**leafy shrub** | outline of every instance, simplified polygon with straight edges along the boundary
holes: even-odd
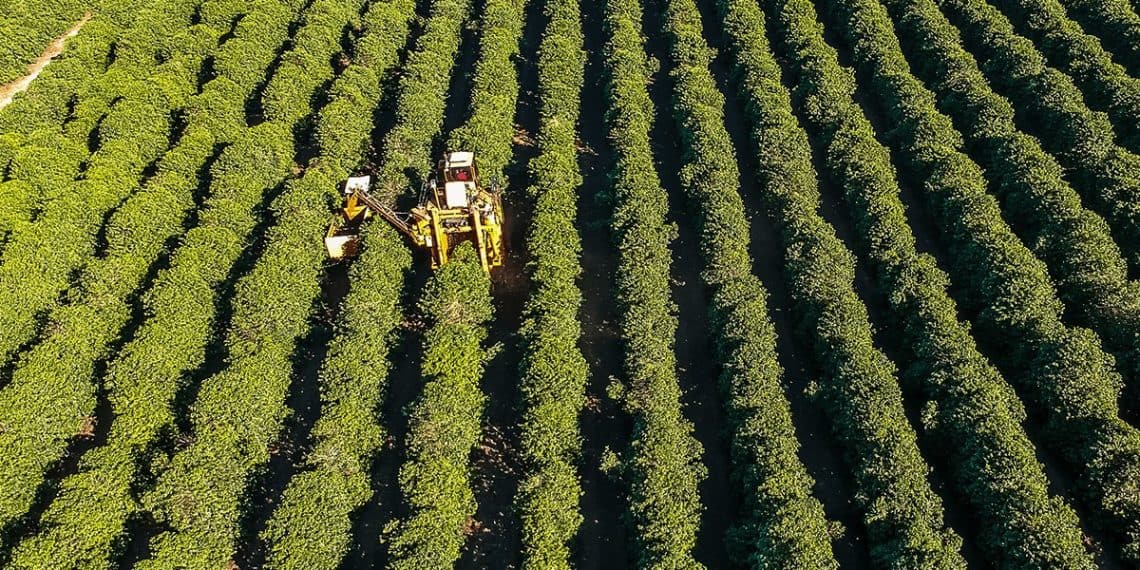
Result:
[[[1081,208],[1081,200],[1065,180],[1061,166],[1041,149],[1037,139],[1016,130],[1013,107],[990,89],[972,57],[962,48],[956,31],[931,1],[890,1],[883,3],[894,14],[904,47],[912,54],[915,70],[942,97],[942,108],[961,125],[973,155],[986,170],[993,183],[989,186],[1001,200],[1004,216],[1035,254],[1046,262],[1061,299],[1078,324],[1091,326],[1128,369],[1133,390],[1139,390],[1137,361],[1140,338],[1140,285],[1128,279],[1127,266],[1103,219]]]
[[[148,318],[107,369],[109,396],[116,415],[107,446],[84,457],[82,471],[62,482],[62,491],[45,513],[43,530],[20,545],[12,560],[19,567],[70,566],[81,560],[97,565],[113,558],[127,519],[139,510],[131,497],[137,462],[145,458],[158,438],[173,429],[172,400],[184,374],[203,361],[218,290],[257,222],[252,211],[265,192],[288,174],[293,152],[290,135],[272,123],[247,132],[242,109],[254,86],[243,89],[223,74],[208,82],[189,104],[188,122],[178,145],[160,160],[157,175],[120,207],[107,227],[107,257],[87,267],[71,306],[59,311],[61,322],[86,324],[63,327],[30,354],[38,361],[60,357],[51,380],[66,390],[89,395],[95,360],[100,359],[131,314],[130,296],[171,237],[181,232],[185,215],[193,208],[199,171],[219,146],[227,146],[212,166],[210,195],[198,216],[198,225],[187,233],[172,258],[170,268],[160,273],[144,301]],[[268,68],[276,51],[286,41],[289,22],[257,17],[263,12],[278,14],[276,0],[254,2],[250,16],[266,26],[242,26],[234,42],[251,33],[262,37],[264,51],[248,61]],[[94,404],[89,397],[68,412],[78,418],[91,414]],[[59,454],[74,431],[40,454]],[[227,41],[216,54],[220,60],[231,56]]]
[[[400,277],[411,265],[411,256],[405,244],[387,224],[373,223],[366,227],[362,238],[365,249],[352,266],[349,279],[354,285],[342,302],[338,328],[320,375],[323,408],[312,432],[314,445],[307,455],[306,470],[295,475],[261,537],[268,544],[267,568],[337,568],[348,550],[351,533],[350,515],[371,497],[369,482],[371,460],[383,445],[384,431],[376,411],[384,394],[389,366],[388,353],[403,315],[398,304],[404,280]],[[353,64],[341,74],[331,90],[332,102],[321,111],[317,127],[322,170],[308,172],[297,187],[313,198],[326,194],[331,187],[362,159],[372,130],[371,111],[382,98],[381,80],[396,64],[415,10],[414,2],[405,0],[371,3],[363,19],[364,32],[357,41]]]
[[[132,0],[117,3],[132,9],[118,18],[100,10],[99,17],[89,21],[78,36],[68,41],[66,50],[50,65],[45,68],[27,90],[17,95],[0,114],[0,132],[27,135],[37,131],[58,133],[70,112],[70,102],[80,87],[100,77],[105,71],[116,39],[126,32],[135,21],[143,16],[152,16],[157,13],[144,7],[155,3],[140,0]]]
[[[941,504],[926,480],[927,467],[918,452],[915,432],[906,420],[893,366],[872,344],[864,308],[852,295],[835,299],[825,296],[802,306],[816,333],[813,344],[823,357],[820,362],[825,371],[821,394],[836,431],[853,460],[875,559],[907,568],[927,565],[962,566],[957,550],[961,540],[942,524]],[[682,169],[682,182],[701,206],[702,248],[710,266],[704,276],[713,294],[713,322],[723,327],[721,350],[749,347],[748,355],[765,355],[745,361],[728,351],[727,363],[748,362],[777,379],[779,372],[774,356],[774,332],[765,312],[766,294],[752,273],[747,244],[738,237],[749,233],[741,199],[736,190],[738,174],[720,109],[724,102],[706,68],[711,56],[700,35],[699,16],[692,2],[673,0],[666,7],[666,29],[677,68],[670,72],[678,82],[674,98],[687,164]],[[843,265],[812,268],[808,282],[815,283],[826,277],[852,283],[850,255]],[[830,291],[843,291],[843,286],[832,285]],[[766,340],[767,346],[746,345]],[[810,260],[814,253],[804,252],[803,259]],[[792,23],[807,22],[808,14]]]
[[[90,2],[74,0],[63,0],[49,3],[34,3],[18,2],[10,4],[0,17],[0,37],[4,37],[4,48],[0,55],[0,85],[6,84],[25,75],[27,65],[39,56],[53,39],[63,33],[84,15],[84,11],[90,7]]]
[[[1068,13],[1078,20],[1083,28],[1098,36],[1101,43],[1115,55],[1114,60],[1124,66],[1134,78],[1140,75],[1140,18],[1132,5],[1126,0],[1063,0],[1063,4]]]
[[[102,123],[99,148],[90,158],[83,179],[68,187],[33,224],[23,225],[8,238],[0,271],[0,301],[6,308],[0,315],[4,330],[0,337],[0,361],[7,361],[38,332],[40,315],[57,307],[61,292],[71,284],[72,273],[92,259],[103,218],[135,189],[145,167],[160,156],[170,143],[174,103],[162,93],[141,92],[118,101]],[[27,511],[46,469],[58,459],[94,405],[93,387],[88,378],[96,355],[77,349],[73,352],[62,348],[77,345],[85,349],[107,346],[129,317],[129,308],[124,316],[92,321],[91,316],[78,314],[92,309],[68,307],[51,316],[52,330],[61,331],[58,343],[45,341],[22,360],[11,381],[0,393],[0,417],[7,428],[0,436],[0,448],[11,450],[0,461],[0,475],[8,482],[0,496],[0,527],[5,527]],[[154,71],[160,74],[171,67],[200,65],[205,56],[195,52],[182,59],[174,58]],[[123,274],[118,270],[102,276],[108,283],[91,278],[84,284],[98,291],[119,284]],[[59,360],[75,356],[80,367],[72,377],[54,369]],[[125,297],[145,275],[147,264],[130,263],[138,269],[136,282],[125,282]],[[215,40],[222,32],[215,31],[211,35]]]
[[[1090,106],[1096,109],[1107,111],[1121,146],[1140,153],[1140,125],[1137,119],[1140,115],[1140,80],[1129,75],[1122,66],[1113,62],[1112,56],[1103,49],[1098,39],[1085,33],[1078,24],[1069,19],[1065,9],[1058,0],[1002,0],[996,3],[1022,32],[1032,39],[1053,64],[1068,74],[1080,88]]]
[[[614,210],[610,229],[618,254],[616,292],[628,388],[624,393],[624,407],[633,419],[632,439],[625,453],[623,474],[629,485],[629,512],[634,534],[641,545],[640,564],[644,567],[696,567],[692,554],[700,524],[701,503],[698,486],[707,474],[700,460],[703,449],[692,433],[693,425],[683,416],[674,345],[678,325],[671,294],[670,270],[672,258],[670,247],[677,230],[665,220],[669,205],[653,163],[649,135],[654,110],[647,91],[649,70],[640,35],[641,7],[637,0],[608,0],[605,7],[607,91],[609,105],[606,116],[615,156],[612,174]]]
[[[35,223],[22,225],[21,231],[11,234],[3,252],[3,264],[0,273],[0,301],[7,308],[0,316],[4,330],[0,335],[0,362],[8,362],[20,347],[35,335],[38,316],[56,305],[61,292],[69,285],[72,274],[95,254],[96,239],[104,216],[130,195],[140,183],[144,169],[162,155],[169,145],[173,127],[172,115],[185,100],[184,93],[193,90],[193,78],[206,57],[191,38],[194,34],[203,35],[215,44],[222,31],[203,33],[200,27],[176,36],[187,46],[189,53],[170,60],[149,72],[145,67],[137,78],[163,78],[153,83],[136,82],[100,121],[98,149],[88,158],[82,180],[69,181],[82,161],[83,150],[70,162],[62,152],[58,163],[67,170],[58,171],[56,180],[68,181],[65,187],[54,191],[55,199],[46,204]],[[20,168],[23,164],[17,155],[14,172],[34,175],[38,170]]]
[[[1053,154],[1062,166],[1070,170],[1072,183],[1089,208],[1105,217],[1132,270],[1140,269],[1140,182],[1133,173],[1140,172],[1140,157],[1115,145],[1112,126],[1103,114],[1092,112],[1086,107],[1081,93],[1065,75],[1047,67],[1044,59],[1029,40],[1016,35],[1010,22],[995,8],[985,3],[972,0],[941,0],[937,3],[962,31],[966,46],[978,57],[986,76],[997,91],[1009,97],[1022,116],[1034,119],[1021,121],[1029,133],[1035,135],[1047,151]]]
[[[351,537],[351,515],[373,495],[369,484],[371,459],[383,447],[385,431],[376,412],[385,391],[389,366],[388,353],[403,316],[398,303],[403,282],[399,277],[411,265],[411,256],[406,246],[388,225],[370,223],[364,230],[365,249],[352,267],[350,278],[355,285],[343,302],[338,329],[320,377],[322,389],[322,412],[313,429],[314,446],[307,456],[307,468],[292,478],[262,537],[269,545],[268,568],[337,568],[348,551]]]
[[[289,411],[284,401],[290,384],[297,341],[305,334],[320,294],[320,281],[325,255],[319,239],[327,222],[326,199],[347,172],[334,172],[314,161],[303,177],[289,182],[269,207],[274,224],[265,237],[263,251],[251,271],[237,282],[232,305],[233,313],[225,338],[227,367],[203,381],[191,411],[195,434],[194,444],[176,453],[154,489],[142,497],[145,507],[170,526],[152,542],[153,557],[141,563],[145,567],[166,567],[170,565],[222,566],[233,553],[244,506],[242,501],[249,479],[270,460],[270,447]],[[306,56],[284,59],[295,62],[314,61],[312,69],[298,65],[282,66],[266,88],[293,91],[303,85],[315,92],[336,75],[330,63],[341,48],[338,39],[354,21],[361,4],[319,0],[306,9],[304,23],[295,36],[293,50]],[[308,113],[310,97],[295,99],[296,108],[279,107],[273,112],[290,120],[263,123],[281,132],[279,140],[294,150],[294,132]],[[180,498],[191,495],[201,497],[201,502],[187,503]],[[229,468],[220,471],[213,462],[220,458]],[[287,177],[279,172],[274,179],[277,185]],[[293,99],[280,96],[279,103]]]
[[[430,154],[432,141],[439,135],[443,124],[446,97],[455,60],[461,40],[461,28],[470,8],[470,0],[437,0],[432,6],[433,17],[426,22],[424,32],[416,43],[416,49],[401,68],[400,95],[396,105],[396,124],[385,136],[383,143],[383,161],[378,177],[380,196],[392,199],[404,193],[411,177],[417,177],[428,171],[435,163]]]
[[[802,88],[798,93],[813,104],[803,111],[808,123],[828,146],[826,162],[831,175],[843,188],[863,239],[862,243],[888,298],[892,315],[904,337],[907,355],[911,362],[908,377],[926,395],[928,413],[923,417],[932,438],[946,438],[953,479],[981,516],[983,544],[992,559],[1015,565],[1051,561],[1055,564],[1087,565],[1074,513],[1059,500],[1049,496],[1045,474],[1035,458],[1033,447],[1019,423],[1025,418],[1020,404],[998,372],[978,351],[966,325],[958,321],[956,306],[946,293],[947,279],[929,256],[919,254],[906,219],[886,150],[876,142],[870,124],[853,101],[854,81],[839,68],[834,50],[816,48],[820,56],[796,64]],[[901,54],[893,40],[883,35],[883,22],[866,3],[857,2],[845,8],[835,7],[844,22],[839,28],[853,35],[858,62],[878,58],[897,69]],[[838,79],[829,93],[818,88],[824,74]],[[772,61],[766,79],[771,86],[780,84]],[[809,152],[802,148],[788,153],[806,163]],[[1039,535],[1041,527],[1055,529],[1046,541]],[[780,93],[757,85],[752,88],[755,93]],[[757,103],[755,112],[771,107]],[[772,180],[787,178],[774,172]]]
[[[584,404],[588,367],[578,344],[581,333],[578,311],[583,297],[576,281],[580,273],[581,240],[577,232],[565,230],[576,227],[578,189],[582,182],[577,161],[576,132],[584,74],[583,37],[577,0],[545,0],[544,12],[549,20],[538,53],[539,125],[537,135],[538,154],[528,163],[533,183],[525,192],[534,206],[526,241],[531,289],[520,334],[526,350],[520,365],[520,382],[524,409],[521,420],[521,454],[526,468],[515,501],[521,519],[524,567],[569,569],[571,544],[583,519],[578,506],[581,489],[577,467],[581,446],[578,418]]]
[[[469,116],[466,122],[451,134],[451,150],[473,150],[480,161],[480,173],[485,182],[494,182],[505,186],[506,180],[503,171],[512,157],[515,131],[513,117],[518,97],[517,74],[514,61],[517,56],[524,23],[527,0],[487,0],[480,18],[480,57],[472,80],[471,99],[468,108]]]
[[[480,441],[482,415],[486,398],[479,385],[487,352],[481,346],[486,337],[486,324],[493,316],[489,281],[471,244],[466,241],[457,247],[449,263],[436,271],[425,287],[418,308],[429,322],[424,335],[421,369],[425,382],[422,393],[410,410],[406,460],[399,471],[400,489],[412,514],[402,519],[390,542],[391,567],[397,569],[442,568],[451,566],[458,559],[465,537],[464,527],[477,508],[469,476],[469,457]]]
[[[1113,368],[1113,358],[1101,349],[1099,340],[1091,331],[1066,327],[1061,317],[1062,306],[1042,265],[1001,219],[997,202],[985,192],[987,184],[982,170],[961,152],[961,136],[935,107],[933,94],[909,73],[882,7],[876,4],[878,15],[858,11],[860,32],[847,31],[859,38],[854,47],[857,60],[872,78],[871,85],[895,127],[888,135],[898,149],[904,165],[925,183],[923,194],[947,244],[955,280],[964,289],[980,335],[990,340],[999,364],[1013,371],[1009,376],[1030,409],[1044,419],[1046,438],[1081,474],[1081,500],[1097,513],[1097,517],[1125,539],[1126,556],[1138,555],[1140,498],[1125,481],[1140,480],[1140,432],[1121,420],[1116,402],[1123,381]],[[872,42],[860,34],[871,25],[875,16],[879,31]],[[1088,459],[1091,448],[1108,456],[1101,462]],[[885,45],[893,46],[893,57],[875,51]],[[1088,566],[1070,553],[1067,564]],[[1076,551],[1070,532],[1068,552]]]
[[[425,382],[423,391],[410,413],[407,456],[399,475],[400,489],[411,514],[400,520],[390,544],[393,568],[444,567],[456,563],[467,534],[467,525],[477,508],[470,478],[469,457],[480,441],[485,397],[479,385],[486,357],[481,345],[486,336],[485,324],[493,318],[489,282],[470,243],[463,243],[456,249],[450,262],[431,278],[420,300],[420,310],[428,319],[421,367]],[[475,68],[468,120],[452,135],[452,146],[481,152],[483,179],[499,177],[511,155],[513,137],[512,120],[519,89],[511,55],[516,53],[523,26],[525,3],[514,0],[488,0],[481,16],[480,53]],[[441,129],[450,67],[445,65],[438,71],[422,69],[404,78],[397,108],[398,123],[389,134],[386,163],[382,168],[390,189],[403,179],[398,169],[428,162],[431,138],[424,135]],[[459,46],[459,24],[433,26],[437,18],[462,17],[469,5],[456,12],[454,3],[440,0],[433,10],[428,33],[451,30],[455,37],[442,41],[425,36],[419,41],[424,50],[415,52],[407,65],[454,60]],[[412,126],[422,127],[424,132],[412,133]]]

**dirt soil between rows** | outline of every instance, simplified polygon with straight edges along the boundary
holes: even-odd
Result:
[[[27,66],[27,74],[23,77],[0,87],[0,109],[6,107],[16,95],[26,90],[31,84],[53,60],[63,52],[67,40],[77,35],[85,24],[94,16],[91,12],[87,12],[83,17],[64,33],[56,38],[48,45],[40,56]]]

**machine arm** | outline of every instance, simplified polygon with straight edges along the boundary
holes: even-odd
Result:
[[[358,201],[364,204],[375,213],[389,222],[398,230],[412,238],[418,243],[422,241],[422,236],[416,232],[414,227],[411,222],[413,217],[411,213],[397,212],[395,211],[365,191],[356,188],[354,192]]]

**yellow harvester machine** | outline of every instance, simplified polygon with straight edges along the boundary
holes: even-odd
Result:
[[[349,178],[345,186],[345,202],[340,212],[342,219],[340,223],[331,225],[324,240],[331,259],[339,259],[355,255],[359,247],[361,224],[375,215],[385,219],[398,230],[410,237],[414,244],[430,251],[433,269],[446,263],[452,246],[466,239],[474,242],[484,269],[488,271],[503,264],[503,215],[501,199],[498,188],[485,188],[481,183],[473,152],[450,152],[439,161],[436,175],[423,185],[417,206],[409,212],[397,212],[369,193],[370,177],[366,176]]]

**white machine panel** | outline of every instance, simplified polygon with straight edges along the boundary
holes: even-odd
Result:
[[[474,154],[471,152],[453,152],[446,156],[447,164],[446,166],[450,168],[470,166],[474,159]]]
[[[347,179],[345,187],[345,194],[352,194],[354,190],[358,189],[365,193],[369,192],[370,186],[370,176],[351,177]]]
[[[467,191],[467,184],[460,182],[449,182],[445,184],[445,196],[447,208],[462,208],[468,206]]]

